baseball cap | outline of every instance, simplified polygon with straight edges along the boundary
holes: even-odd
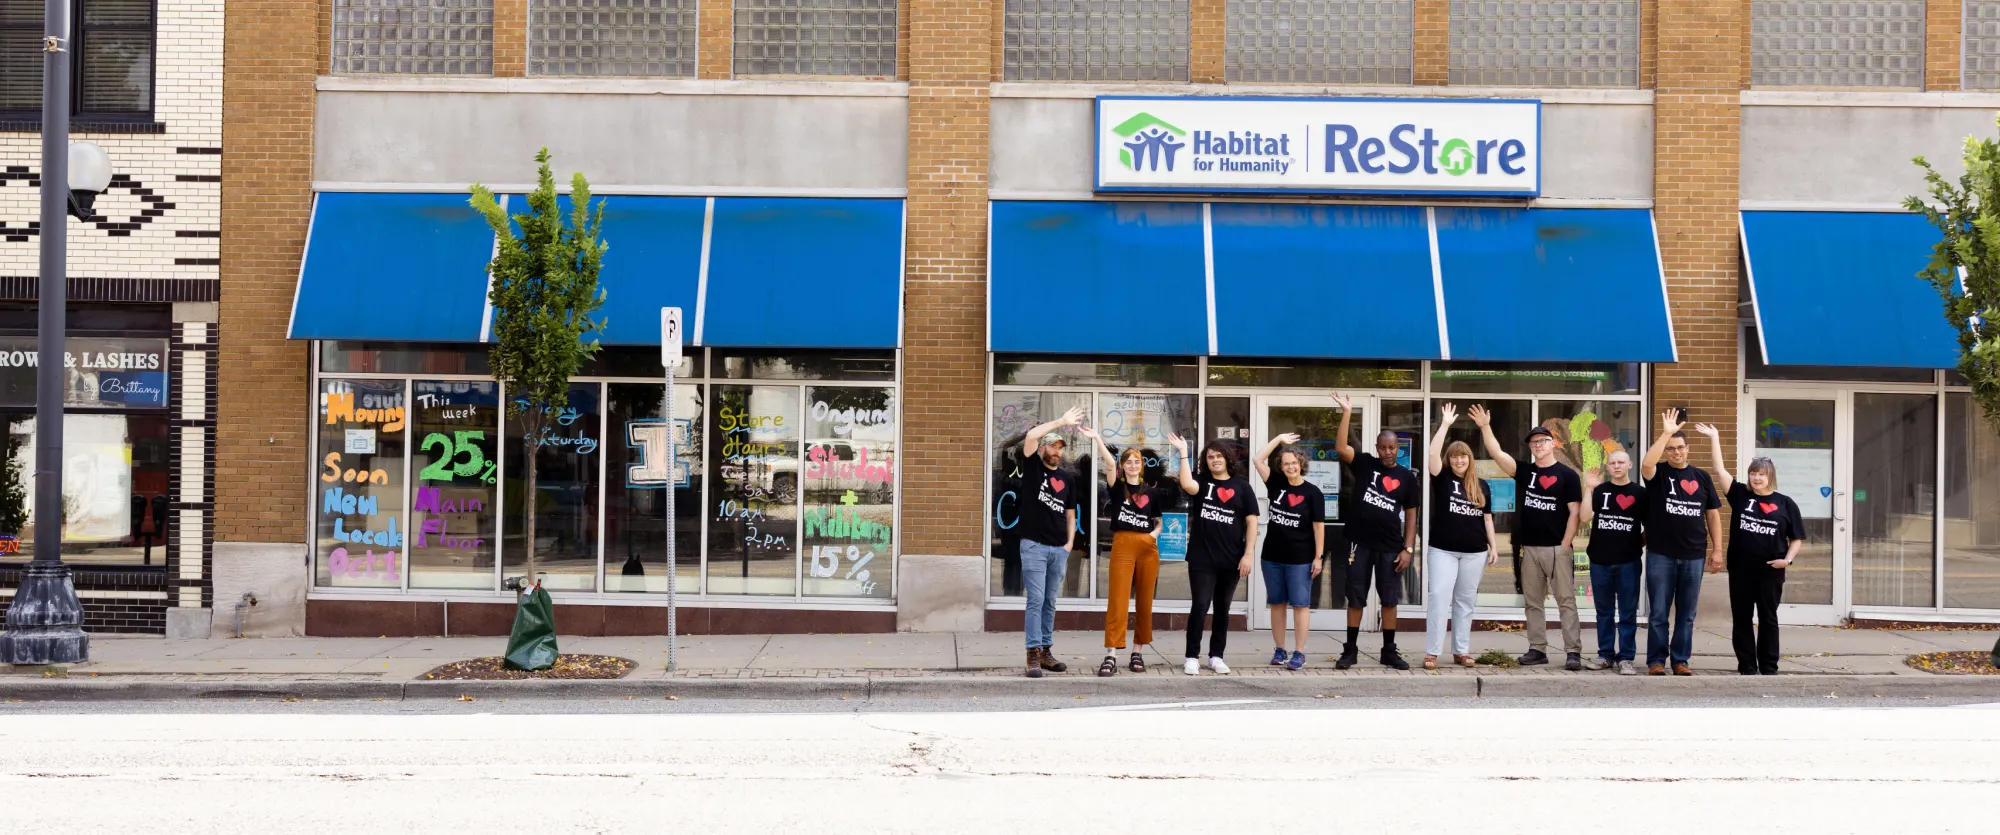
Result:
[[[1041,437],[1039,444],[1044,446],[1054,444],[1064,444],[1066,447],[1066,438],[1055,432],[1050,432]]]
[[[1525,440],[1531,444],[1536,436],[1546,436],[1554,440],[1553,433],[1545,427],[1541,426],[1536,426],[1528,432]]]

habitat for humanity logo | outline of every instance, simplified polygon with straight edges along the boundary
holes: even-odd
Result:
[[[1186,145],[1178,140],[1187,136],[1185,131],[1148,113],[1140,112],[1111,130],[1124,141],[1119,156],[1120,161],[1128,170],[1139,171],[1148,170],[1173,172],[1176,152]]]

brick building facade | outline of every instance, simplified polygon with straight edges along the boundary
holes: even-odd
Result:
[[[581,500],[538,498],[552,519],[576,526],[577,542],[545,543],[575,559],[557,572],[566,630],[658,632],[658,567],[647,548],[670,535],[681,545],[683,623],[695,630],[1015,629],[1022,622],[1018,572],[1007,565],[1008,430],[1017,431],[1078,402],[1102,422],[1115,410],[1213,439],[1219,430],[1254,447],[1288,420],[1321,419],[1304,398],[1338,385],[1367,394],[1365,425],[1408,436],[1420,450],[1440,402],[1484,397],[1509,405],[1509,420],[1583,431],[1592,419],[1625,446],[1644,448],[1668,405],[1718,427],[1730,467],[1753,453],[1824,482],[1807,557],[1790,598],[1803,618],[1987,619],[2000,601],[1983,580],[2000,537],[1981,463],[1992,456],[1937,354],[1815,358],[1811,344],[1783,343],[1786,255],[1814,247],[1774,231],[1799,217],[1888,218],[1921,183],[1903,161],[1952,156],[1960,135],[1990,131],[2000,73],[1982,65],[1980,7],[1913,1],[1852,7],[1851,13],[1719,0],[1485,13],[1441,0],[1262,12],[1225,0],[1153,0],[1069,15],[1039,1],[828,0],[802,10],[763,0],[667,3],[635,17],[624,3],[581,3],[577,17],[538,18],[535,0],[467,4],[322,0],[318,7],[240,0],[227,10],[216,561],[284,600],[298,627],[315,634],[416,634],[504,631],[513,572],[504,464],[493,487],[437,479],[422,427],[338,425],[327,404],[364,391],[417,416],[417,397],[492,396],[478,386],[482,310],[453,328],[415,315],[403,333],[315,322],[315,267],[395,273],[395,261],[347,251],[333,225],[350,204],[361,215],[448,206],[474,181],[519,195],[535,149],[548,146],[559,176],[581,169],[614,211],[611,262],[650,258],[693,325],[687,503],[674,534],[633,525],[660,507],[622,470],[645,456],[615,420],[644,423],[652,413],[619,404],[647,374],[640,334],[605,341],[626,352],[583,375],[601,399],[602,460],[577,466]],[[1061,210],[1060,223],[1128,211],[1151,219],[1223,213],[1424,206],[1436,265],[1438,216],[1552,217],[1556,211],[1645,213],[1670,322],[1671,357],[1612,357],[1610,362],[1468,361],[1464,354],[1242,356],[1218,344],[1212,299],[1206,351],[1007,349],[992,325],[1015,286],[996,262],[1016,256],[1000,232],[1009,213]],[[1114,195],[1096,188],[1091,121],[1096,96],[1513,99],[1539,101],[1544,179],[1533,198]],[[901,464],[889,483],[871,483],[885,554],[830,556],[826,520],[842,513],[833,481],[814,482],[813,449],[841,457],[868,445],[839,431],[783,430],[745,437],[794,446],[755,467],[720,457],[733,431],[721,425],[769,408],[809,423],[821,404],[866,393],[895,416],[869,443]],[[892,329],[828,335],[797,309],[890,314],[842,294],[877,290],[879,263],[835,245],[824,276],[802,278],[734,248],[751,219],[800,225],[765,228],[767,250],[814,238],[839,216],[857,251],[874,245],[879,200],[899,217]],[[327,453],[389,455],[379,508],[406,508],[408,518],[328,511]],[[434,533],[499,545],[361,561],[332,532],[397,521],[412,539]],[[1073,556],[1059,619],[1075,627],[1102,617],[1103,536]],[[475,240],[446,277],[434,260],[392,281],[423,284],[476,307],[480,288]],[[1568,328],[1614,327],[1621,299],[1556,302]],[[1120,311],[1048,305],[1055,330],[1121,329]],[[499,506],[501,513],[422,516],[427,489]],[[1519,617],[1507,571],[1488,571],[1482,616]],[[655,296],[614,284],[613,323],[647,323]],[[744,505],[794,537],[741,545]],[[1351,304],[1336,294],[1318,328],[1350,328]],[[1162,624],[1179,624],[1187,605],[1162,588]],[[743,288],[790,300],[772,310],[743,304]],[[1927,471],[1904,471],[1889,459],[1930,460]],[[1902,281],[1900,261],[1866,279]],[[1835,327],[1839,312],[1791,328]],[[1256,620],[1258,591],[1235,611]],[[892,584],[865,582],[892,561]]]

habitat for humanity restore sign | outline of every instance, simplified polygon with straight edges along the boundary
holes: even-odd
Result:
[[[1537,196],[1540,183],[1540,101],[1528,100],[1172,97],[1106,97],[1096,98],[1096,186],[1098,191],[1169,192],[1272,192]]]

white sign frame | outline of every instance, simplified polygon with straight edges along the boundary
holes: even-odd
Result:
[[[1540,195],[1543,169],[1541,101],[1536,99],[1448,98],[1160,96],[1099,96],[1094,100],[1093,189],[1101,193],[1357,194],[1533,198]],[[1289,163],[1283,171],[1197,172],[1196,134],[1239,126],[1270,143],[1282,138]],[[1161,159],[1151,158],[1153,170],[1142,175],[1136,168],[1126,169],[1119,155],[1126,147],[1113,140],[1113,128],[1152,110],[1165,111],[1167,125],[1183,133],[1184,168],[1159,172]],[[1315,164],[1325,168],[1323,135],[1330,124],[1353,125],[1353,143],[1380,140],[1385,151],[1377,164],[1407,161],[1418,167],[1410,173],[1311,170]],[[1428,124],[1442,118],[1451,132],[1411,158],[1388,139],[1398,126],[1417,125],[1418,113]],[[1424,172],[1425,160],[1449,147],[1449,142],[1466,138],[1475,168],[1462,174]],[[1475,163],[1490,161],[1497,169],[1505,143],[1533,135],[1525,147],[1525,173],[1479,173]],[[1396,134],[1409,145],[1421,144],[1423,133]],[[1279,160],[1275,154],[1228,154]],[[1497,143],[1490,147],[1479,145],[1483,138]],[[1351,150],[1347,159],[1360,161]]]

